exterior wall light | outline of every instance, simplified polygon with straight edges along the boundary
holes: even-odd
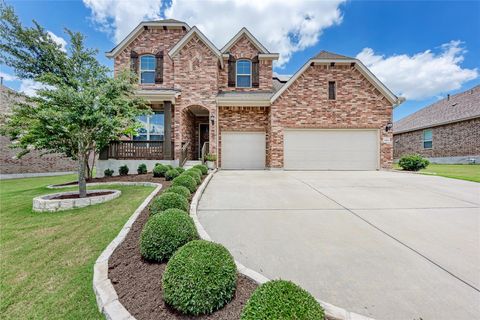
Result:
[[[215,115],[213,114],[210,115],[210,119],[212,126],[213,126],[215,122]]]
[[[393,127],[393,124],[390,122],[386,125],[385,130],[386,132],[390,131]]]

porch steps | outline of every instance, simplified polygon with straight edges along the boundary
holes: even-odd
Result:
[[[202,164],[203,163],[199,160],[187,160],[184,165],[183,168],[187,169],[191,168],[196,165]]]

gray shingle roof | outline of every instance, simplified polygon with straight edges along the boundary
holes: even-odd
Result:
[[[480,85],[459,94],[451,95],[449,99],[445,98],[422,109],[394,123],[393,130],[394,133],[398,133],[411,131],[464,120],[473,118],[480,117]]]
[[[339,60],[348,60],[355,59],[350,57],[334,53],[323,50],[317,54],[314,58],[315,59],[320,59]]]

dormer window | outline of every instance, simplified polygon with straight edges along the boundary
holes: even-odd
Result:
[[[154,55],[144,55],[140,57],[140,82],[143,84],[154,84],[155,82],[156,59]]]
[[[236,87],[241,88],[250,88],[252,85],[252,64],[250,60],[238,60],[236,63]]]

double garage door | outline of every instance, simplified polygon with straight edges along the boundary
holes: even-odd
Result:
[[[289,170],[376,170],[379,166],[379,143],[378,130],[357,130],[353,129],[337,130],[296,130],[284,129],[284,169]],[[226,169],[265,169],[266,145],[265,132],[222,132],[222,151],[221,168]]]
[[[284,132],[284,168],[288,170],[374,170],[378,169],[379,161],[379,145],[378,130],[357,130],[353,129],[337,130],[289,130],[287,128]]]

